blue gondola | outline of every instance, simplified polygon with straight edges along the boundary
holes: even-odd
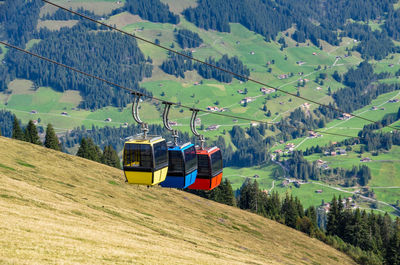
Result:
[[[186,188],[194,183],[196,179],[197,173],[197,159],[196,150],[194,144],[188,143],[181,145],[173,145],[169,146],[168,150],[169,156],[169,166],[166,179],[160,184],[162,187],[179,188],[181,189]]]
[[[196,179],[197,173],[197,159],[196,150],[194,144],[188,143],[181,145],[177,144],[178,134],[177,130],[172,129],[169,123],[168,116],[171,105],[171,103],[167,102],[163,102],[165,105],[163,116],[163,122],[166,129],[172,132],[172,135],[174,139],[173,143],[169,144],[168,148],[169,166],[166,179],[160,184],[162,187],[177,188],[181,189],[186,188],[194,183]]]

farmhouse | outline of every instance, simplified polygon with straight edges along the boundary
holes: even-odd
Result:
[[[35,110],[32,110],[31,109],[30,114],[36,114],[39,113]]]
[[[359,161],[364,162],[370,162],[373,160],[368,157],[364,157],[366,158],[363,158]]]
[[[315,193],[319,193],[319,194],[323,192],[323,190],[316,190]]]
[[[178,124],[178,123],[174,121],[170,121],[168,122],[170,126],[177,126]]]
[[[284,152],[280,149],[277,150],[275,150],[274,153],[281,154]]]
[[[106,118],[105,121],[107,122],[111,122],[113,120],[110,118]]]
[[[351,115],[347,113],[343,113],[341,117],[339,117],[339,120],[347,120],[351,118]]]
[[[240,104],[250,103],[251,102],[255,100],[256,99],[249,97],[247,97],[243,99],[240,101]]]
[[[69,114],[66,112],[62,112],[61,115],[66,116]]]
[[[311,104],[307,102],[301,105],[301,107],[305,109],[309,109],[311,105]]]
[[[283,79],[287,79],[289,77],[288,74],[282,74],[278,76],[278,79],[281,79],[279,80]]]
[[[300,66],[306,63],[303,61],[297,61],[296,64],[300,65]]]
[[[209,131],[216,130],[221,126],[219,125],[211,125],[205,129]]]
[[[392,99],[387,102],[391,103],[396,103],[400,101],[399,99]]]
[[[274,90],[276,89],[262,87],[261,86],[260,91],[264,94],[270,94],[276,91]]]
[[[285,145],[285,149],[289,150],[293,150],[295,146],[295,144],[293,143],[289,143]]]
[[[244,90],[239,89],[238,91],[237,89],[237,93],[242,94],[246,94]]]

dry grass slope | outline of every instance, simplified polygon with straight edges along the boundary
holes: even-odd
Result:
[[[77,263],[96,264],[256,264],[353,264],[350,258],[322,243],[277,223],[238,209],[209,201],[178,190],[140,187],[125,184],[121,171],[93,162],[18,141],[0,137],[0,264],[11,264]]]

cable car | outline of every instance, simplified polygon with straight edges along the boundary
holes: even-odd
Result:
[[[222,155],[221,150],[217,147],[213,147],[211,148],[204,148],[206,149],[197,148],[196,151],[198,163],[197,176],[194,184],[190,185],[188,189],[205,190],[211,190],[220,185],[222,178],[223,172],[223,168]]]
[[[124,146],[123,162],[125,175],[127,183],[152,186],[160,183],[166,179],[168,168],[168,158],[167,145],[165,139],[157,136],[154,137],[148,136],[144,140],[141,136],[137,136],[137,138],[127,141]]]
[[[159,136],[151,136],[147,135],[148,130],[148,125],[140,120],[138,112],[138,107],[140,100],[141,94],[137,93],[132,93],[135,97],[132,106],[132,114],[136,122],[140,124],[143,134],[132,137],[124,143],[123,162],[123,168],[127,183],[152,186],[160,183],[165,180],[168,169],[168,149],[166,140]]]
[[[181,145],[173,145],[169,146],[168,150],[169,164],[166,180],[160,184],[162,187],[177,188],[181,189],[186,188],[194,183],[196,179],[197,173],[197,159],[196,150],[194,144],[188,143]]]

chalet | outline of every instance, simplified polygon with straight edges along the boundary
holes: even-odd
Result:
[[[196,126],[200,126],[201,124],[201,119],[200,118],[196,118],[195,123]]]
[[[300,66],[306,63],[303,61],[297,61],[296,64],[300,65]]]
[[[323,193],[323,190],[316,190],[315,193],[319,193],[317,194]]]
[[[168,122],[170,126],[176,126],[179,124],[175,121],[170,121]]]
[[[249,97],[247,97],[243,99],[240,101],[240,104],[250,103],[251,102],[255,100],[256,99]]]
[[[192,48],[191,52],[194,53],[197,51],[193,49]]]
[[[259,178],[259,175],[256,174],[252,177],[255,178]]]
[[[106,118],[105,121],[107,122],[111,122],[113,120],[110,118]]]
[[[233,119],[233,122],[237,123],[239,121],[237,119]]]
[[[237,89],[237,93],[242,94],[246,94],[244,90],[239,89],[238,91]]]
[[[36,125],[39,123],[38,120],[33,120],[33,124]]]
[[[307,83],[308,81],[309,83],[309,79],[303,79],[303,81]]]
[[[279,80],[283,79],[287,79],[289,77],[288,74],[282,74],[278,76],[278,79],[281,79]]]
[[[309,131],[309,134],[311,138],[313,138],[318,137],[318,133],[317,133],[313,131]]]
[[[62,112],[61,115],[66,116],[68,116],[68,113],[66,112]]]
[[[337,153],[335,151],[331,151],[333,152],[330,152],[330,156],[336,156]]]
[[[368,157],[364,157],[366,158],[363,158],[359,161],[364,162],[370,162],[373,160]]]
[[[322,87],[318,87],[320,86],[316,87],[316,90],[322,90]]]
[[[309,109],[311,105],[311,104],[307,102],[301,105],[301,107],[305,109]]]
[[[123,1],[117,1],[116,4],[120,5],[122,2]]]
[[[298,72],[298,75],[301,76],[305,73],[303,72]]]
[[[383,107],[381,107],[380,110],[385,110],[385,108]]]
[[[257,122],[251,122],[251,126],[254,127],[258,126],[260,124]]]
[[[347,113],[343,113],[341,117],[339,117],[339,120],[347,120],[351,118],[353,116]]]
[[[217,130],[220,126],[221,125],[210,125],[210,126],[205,129],[209,131]]]
[[[219,110],[218,107],[213,106],[209,106],[208,105],[207,110],[212,111],[214,112]]]
[[[240,43],[240,41],[236,41],[236,44],[239,45]]]
[[[125,128],[129,127],[128,126],[128,122],[124,122],[126,123],[123,123],[122,127]]]
[[[392,67],[394,66],[394,64],[390,64],[387,66]]]
[[[277,150],[275,150],[274,153],[281,154],[284,152],[280,149]]]
[[[39,113],[35,110],[32,110],[31,109],[30,114],[36,114]]]
[[[199,85],[199,82],[195,82],[194,85]]]
[[[327,214],[330,210],[330,206],[331,207],[330,203],[325,203],[322,207],[325,211]]]
[[[270,94],[276,91],[275,89],[262,87],[261,86],[260,91],[264,94]]]
[[[295,144],[293,143],[289,143],[285,145],[285,149],[288,149],[289,150],[294,148],[295,146]]]
[[[313,52],[312,55],[314,55],[314,56],[318,54],[315,52]]]
[[[400,101],[399,99],[392,99],[387,102],[391,103],[396,103]]]
[[[250,54],[253,55],[256,53],[253,51],[251,51]]]
[[[371,110],[377,110],[379,109],[375,106],[371,107]]]

